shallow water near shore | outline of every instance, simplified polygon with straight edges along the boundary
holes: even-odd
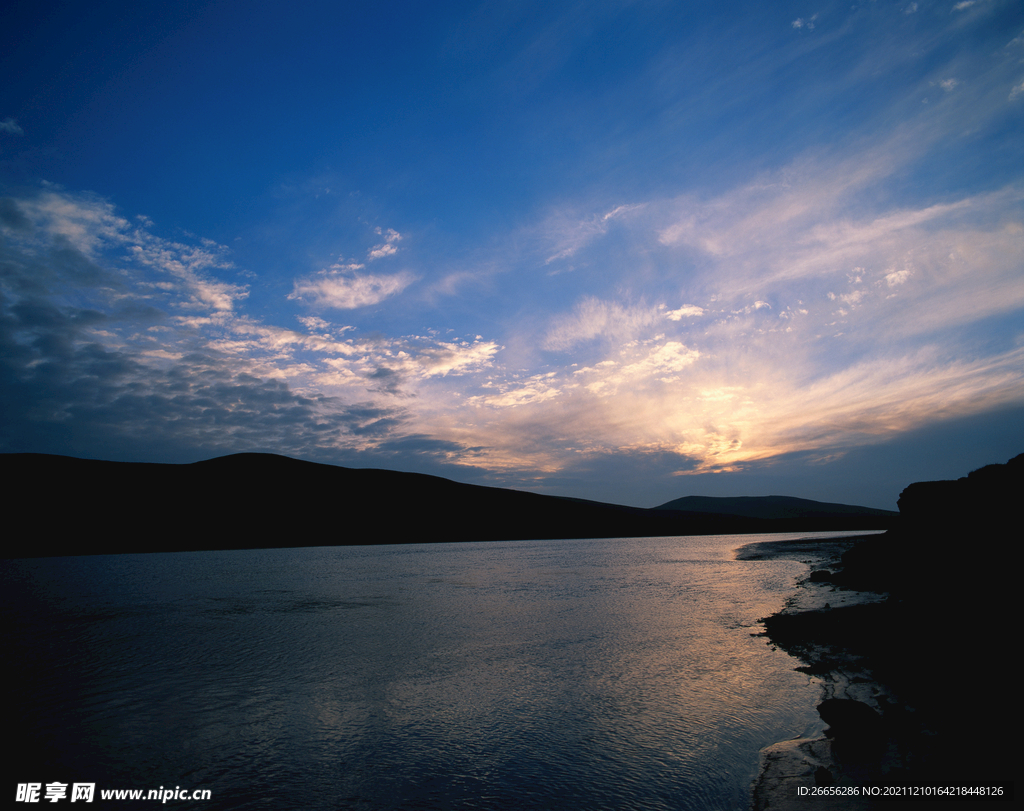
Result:
[[[98,789],[176,787],[211,790],[204,809],[558,808],[745,809],[762,746],[814,730],[819,689],[793,668],[797,662],[758,637],[758,619],[779,610],[806,566],[789,560],[736,561],[733,552],[745,544],[810,535],[800,534],[400,545],[110,556],[0,561],[0,598],[17,685],[10,729],[22,752],[5,768],[10,782],[95,782]]]

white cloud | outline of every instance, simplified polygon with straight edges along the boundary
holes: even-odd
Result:
[[[136,260],[142,264],[162,270],[179,278],[190,295],[187,301],[178,306],[227,311],[232,309],[236,301],[246,298],[248,294],[247,287],[214,280],[204,275],[203,271],[212,268],[226,268],[232,265],[223,258],[222,249],[191,246],[179,243],[160,240],[142,239],[140,244],[131,245],[131,250]]]
[[[222,325],[234,338],[243,339],[246,351],[266,351],[281,357],[290,356],[293,352],[301,349],[324,355],[358,357],[370,354],[370,347],[354,341],[337,340],[328,336],[312,335],[285,328],[260,323],[244,317],[236,317],[229,323]]]
[[[627,385],[641,387],[654,381],[663,383],[668,382],[677,374],[696,362],[700,357],[700,352],[677,341],[667,341],[662,344],[645,351],[639,357],[621,365],[615,364],[598,365],[589,371],[588,378],[594,378],[585,384],[587,389],[594,394],[604,396],[618,393],[620,387]],[[635,354],[628,347],[623,354]]]
[[[391,361],[391,364],[399,366],[405,370],[423,377],[445,377],[451,374],[457,375],[489,366],[501,346],[492,341],[475,340],[471,342],[425,342],[421,345],[408,347],[410,351],[402,350],[399,357]]]
[[[402,239],[402,235],[392,229],[383,230],[379,227],[375,229],[377,234],[384,236],[385,242],[376,246],[369,251],[367,257],[370,261],[393,255],[399,250],[396,243]]]
[[[665,317],[673,321],[679,321],[686,317],[696,317],[704,315],[704,309],[695,305],[685,305],[678,309],[666,312]]]
[[[488,388],[495,387],[500,390],[494,394],[480,395],[470,398],[469,405],[485,405],[497,408],[508,408],[541,403],[559,397],[562,392],[555,379],[556,373],[550,372],[534,375],[522,382],[516,381],[506,384],[489,384]]]
[[[0,132],[3,132],[16,135],[24,135],[22,128],[17,124],[15,120],[11,118],[8,118],[0,122]]]
[[[386,243],[375,247],[368,252],[368,259],[371,260],[379,259],[387,256],[394,255],[398,250],[396,246],[390,243]]]
[[[910,269],[903,269],[897,271],[895,270],[886,274],[884,278],[888,286],[892,287],[904,284],[913,274]]]
[[[848,305],[853,306],[860,304],[867,294],[864,290],[856,290],[849,293],[840,295],[836,298]]]
[[[330,328],[330,323],[321,318],[313,316],[304,317],[299,315],[298,319],[308,330],[324,332]]]
[[[376,304],[401,292],[417,279],[413,274],[406,272],[390,275],[375,275],[371,274],[356,276],[335,271],[324,271],[317,275],[294,281],[294,291],[287,298],[303,300],[315,306],[337,309],[353,309]]]

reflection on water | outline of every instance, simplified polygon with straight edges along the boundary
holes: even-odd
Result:
[[[214,797],[203,808],[553,808],[575,803],[590,808],[744,808],[760,747],[814,726],[816,690],[785,655],[754,636],[757,619],[778,609],[804,566],[790,561],[733,561],[731,552],[741,544],[783,536],[706,537],[377,546],[0,561],[3,612],[16,667],[15,734],[22,752],[7,768],[9,782],[86,781],[103,788],[208,787]]]

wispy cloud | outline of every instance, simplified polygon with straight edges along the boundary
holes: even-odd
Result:
[[[612,222],[617,219],[623,219],[643,206],[635,205],[619,205],[603,213],[582,218],[564,213],[555,214],[547,220],[542,230],[550,241],[554,243],[554,249],[545,260],[546,265],[557,261],[570,258],[598,238],[607,233]]]
[[[553,437],[573,453],[674,454],[685,471],[737,470],[775,455],[882,441],[912,426],[1017,402],[1024,396],[1024,382],[1012,372],[1021,359],[1021,339],[1011,338],[972,361],[961,328],[1021,311],[1024,301],[1018,258],[1024,254],[1024,192],[1016,186],[917,206],[863,207],[863,198],[893,173],[898,152],[871,149],[835,160],[803,160],[710,199],[645,200],[617,238],[646,252],[642,275],[618,274],[619,288],[632,289],[641,277],[648,297],[692,302],[680,307],[640,305],[612,297],[583,296],[568,311],[552,313],[539,340],[549,352],[571,352],[572,364],[520,379],[489,373],[489,391],[467,401],[483,410],[471,420],[480,433],[464,440],[480,444],[487,435],[494,455],[547,470],[559,467]],[[600,268],[606,251],[599,233],[577,248],[579,261]],[[535,448],[521,439],[538,436]]]
[[[665,341],[659,344],[644,347],[638,351],[632,347],[626,347],[619,353],[629,359],[622,362],[606,361],[594,368],[578,370],[577,374],[582,375],[585,388],[593,394],[600,396],[615,395],[625,385],[643,385],[655,380],[661,383],[669,383],[678,380],[676,375],[700,359],[700,352],[677,341]]]
[[[294,289],[288,298],[301,300],[314,306],[336,309],[353,309],[377,304],[401,292],[417,279],[413,274],[406,272],[389,275],[376,275],[372,274],[356,275],[349,271],[326,270],[317,275],[295,280]]]
[[[47,191],[20,203],[20,209],[28,219],[34,221],[46,239],[54,239],[93,262],[104,252],[115,251],[126,261],[149,268],[156,272],[147,278],[146,285],[155,290],[162,288],[175,291],[175,306],[192,309],[210,307],[217,310],[231,310],[237,301],[244,299],[249,294],[246,286],[216,278],[216,273],[233,269],[224,247],[205,239],[199,245],[158,238],[151,233],[143,217],[133,222],[116,214],[111,204],[88,195],[73,195],[55,191]]]
[[[658,307],[625,306],[616,302],[609,302],[587,297],[578,303],[571,314],[558,317],[547,333],[544,343],[545,347],[552,350],[562,350],[569,349],[583,342],[600,339],[622,342],[632,339],[644,329],[658,322],[660,314]]]

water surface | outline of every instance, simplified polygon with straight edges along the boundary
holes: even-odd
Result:
[[[814,729],[817,688],[793,669],[795,662],[757,637],[757,620],[779,609],[805,566],[793,561],[735,561],[732,552],[743,544],[786,537],[750,535],[344,547],[89,557],[1,561],[3,613],[18,683],[12,730],[22,750],[7,769],[10,782],[89,781],[101,788],[205,788],[213,792],[204,809],[560,808],[729,809],[745,807],[761,746]]]

